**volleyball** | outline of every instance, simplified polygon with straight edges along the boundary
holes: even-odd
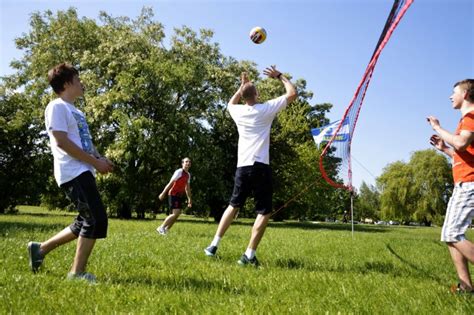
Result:
[[[255,43],[258,44],[260,44],[264,42],[267,36],[267,34],[264,28],[260,27],[256,26],[258,27],[255,27],[251,30],[249,35],[251,40]]]

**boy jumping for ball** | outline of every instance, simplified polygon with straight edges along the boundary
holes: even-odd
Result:
[[[228,110],[237,127],[239,135],[237,168],[235,176],[233,193],[228,207],[225,211],[220,222],[213,240],[210,245],[204,251],[207,256],[215,256],[221,239],[250,194],[253,194],[256,207],[257,216],[252,231],[251,237],[247,249],[238,262],[241,266],[250,264],[258,267],[258,261],[255,254],[258,246],[262,238],[271,215],[272,207],[272,173],[269,163],[270,132],[272,123],[277,114],[298,97],[294,85],[274,66],[264,69],[264,74],[271,78],[279,80],[284,86],[286,93],[279,97],[263,103],[259,103],[257,89],[248,79],[246,73],[241,74],[241,86],[229,101]],[[245,105],[238,105],[241,98],[245,100]]]

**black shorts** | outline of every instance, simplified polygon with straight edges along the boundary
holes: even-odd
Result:
[[[93,239],[105,238],[107,234],[108,222],[108,218],[99,194],[94,177],[90,171],[86,171],[72,180],[61,185],[68,197],[75,206],[79,213],[72,224],[70,226],[71,232],[77,236]]]
[[[255,209],[256,213],[264,215],[272,212],[272,196],[273,192],[272,183],[272,174],[271,167],[265,163],[256,162],[251,166],[246,166],[237,168],[235,176],[234,186],[232,196],[230,201],[230,205],[237,208],[241,208],[245,203],[246,199],[251,195],[253,195],[256,208]]]
[[[168,197],[168,201],[169,209],[171,210],[178,209],[182,209],[182,205],[183,199],[181,196],[177,196],[169,195]]]

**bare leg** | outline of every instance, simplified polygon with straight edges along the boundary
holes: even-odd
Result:
[[[473,264],[474,264],[474,244],[468,240],[464,240],[456,243],[452,243],[452,244],[467,260]]]
[[[453,262],[455,266],[462,289],[472,290],[472,283],[470,277],[468,266],[468,261],[464,256],[457,248],[457,243],[447,243],[451,256]]]
[[[221,219],[215,235],[219,237],[223,237],[225,233],[233,221],[237,213],[239,208],[234,208],[233,206],[229,205],[225,211]]]
[[[41,254],[44,256],[59,246],[60,246],[73,240],[77,239],[76,235],[72,233],[71,228],[67,227],[61,231],[51,238],[41,244],[40,249]]]
[[[84,272],[87,264],[88,259],[91,253],[96,241],[96,239],[85,238],[81,236],[78,239],[75,257],[71,270],[72,273],[77,273]]]
[[[255,250],[256,250],[264,234],[267,225],[271,215],[271,213],[264,215],[258,214],[253,226],[251,238],[249,243],[248,248]]]
[[[169,230],[177,220],[181,213],[181,210],[179,209],[173,209],[172,212],[172,214],[167,217],[163,222],[161,226],[161,228],[165,228]]]

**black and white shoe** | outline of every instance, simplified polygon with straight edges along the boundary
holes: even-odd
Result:
[[[255,267],[259,267],[259,263],[256,256],[255,256],[251,259],[249,259],[244,253],[239,260],[238,259],[237,263],[242,266],[249,265],[251,265]]]
[[[217,249],[218,249],[217,246],[210,246],[206,248],[205,247],[204,251],[206,255],[207,256],[211,256],[211,257],[216,255]]]

